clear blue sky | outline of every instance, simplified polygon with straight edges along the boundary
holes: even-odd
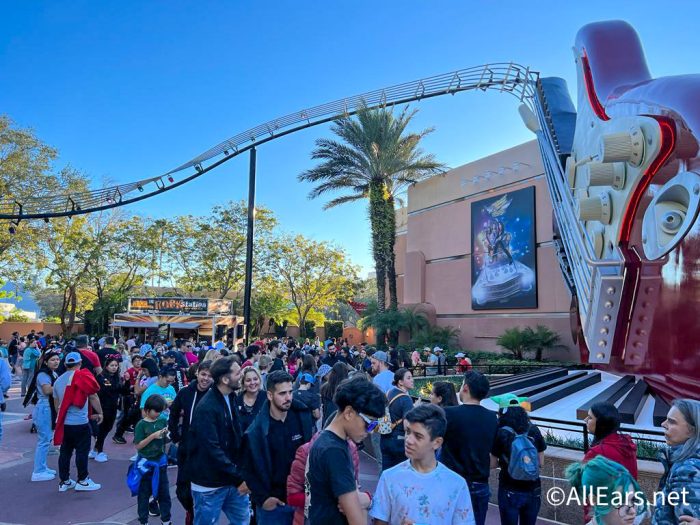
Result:
[[[0,111],[60,150],[58,167],[69,164],[92,176],[97,184],[105,178],[121,183],[163,173],[238,132],[287,113],[365,91],[488,62],[516,61],[550,76],[563,76],[573,89],[575,73],[571,50],[576,32],[586,22],[616,18],[628,20],[639,31],[653,76],[699,72],[697,22],[700,17],[700,2],[672,2],[586,2],[364,1],[226,1],[170,2],[114,1],[29,2],[17,0],[4,2],[0,19]],[[340,243],[365,270],[372,269],[365,204],[349,205],[324,213],[319,202],[307,200],[308,186],[295,182],[297,174],[313,165],[309,156],[316,138],[330,135],[327,125],[301,132],[258,149],[258,203],[274,209],[286,230]],[[518,119],[516,99],[495,94],[468,93],[421,102],[414,129],[435,126],[437,131],[425,141],[425,148],[453,167],[533,138]],[[179,189],[130,207],[131,212],[154,216],[204,213],[215,204],[246,197],[248,160],[242,156]]]

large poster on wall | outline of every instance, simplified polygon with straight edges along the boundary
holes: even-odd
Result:
[[[537,308],[535,224],[535,187],[526,188],[471,203],[471,229],[472,309],[496,309]]]

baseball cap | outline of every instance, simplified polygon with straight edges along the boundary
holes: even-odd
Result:
[[[441,347],[437,346],[436,345],[433,349],[433,352],[441,352],[444,350]]]
[[[465,356],[465,354],[461,352],[454,355],[456,356],[454,357],[459,358],[464,358]]]
[[[531,411],[531,405],[527,397],[519,397],[512,393],[507,393],[505,394],[489,398],[496,403],[500,408],[505,408],[517,406],[521,406],[523,408],[527,411]]]
[[[172,350],[166,351],[163,355],[164,358],[170,358],[177,359],[178,355],[176,351]]]
[[[66,356],[65,363],[67,365],[72,365],[77,364],[82,362],[82,357],[80,353],[76,352],[71,352]]]
[[[383,362],[387,364],[391,364],[390,363],[387,353],[383,351],[377,351],[370,357],[373,359]]]
[[[313,384],[315,383],[315,379],[312,374],[308,373],[303,373],[301,376],[300,380],[305,382]]]

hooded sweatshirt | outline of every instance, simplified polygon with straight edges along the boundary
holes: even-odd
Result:
[[[630,473],[635,480],[637,480],[638,474],[636,451],[637,447],[629,435],[615,432],[605,437],[599,442],[591,447],[584,457],[584,462],[588,461],[599,455],[603,456],[624,466]]]
[[[583,461],[586,462],[599,455],[603,456],[618,463],[626,468],[635,480],[637,480],[638,474],[636,451],[637,447],[629,435],[616,432],[607,436],[591,447],[585,455]],[[589,505],[584,505],[584,518],[586,524],[592,519],[591,508]]]

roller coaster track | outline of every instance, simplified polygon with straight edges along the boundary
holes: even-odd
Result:
[[[0,199],[0,218],[18,223],[22,220],[66,217],[100,211],[133,203],[171,190],[199,177],[229,160],[257,146],[298,131],[354,115],[359,111],[363,104],[370,108],[399,105],[430,98],[477,90],[495,90],[513,95],[541,116],[537,102],[539,74],[526,67],[512,63],[496,63],[473,67],[380,89],[295,112],[259,125],[231,137],[181,165],[161,175],[100,189],[58,195],[43,193],[39,188],[33,196],[5,198]]]

